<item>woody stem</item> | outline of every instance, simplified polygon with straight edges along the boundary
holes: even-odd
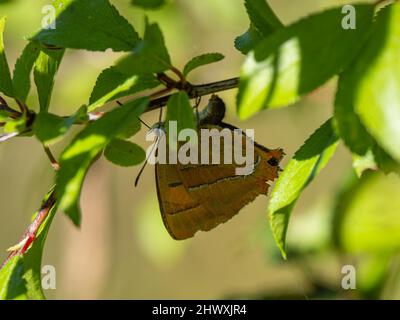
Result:
[[[48,147],[44,145],[43,147],[46,154],[50,161],[52,167],[57,171],[59,171],[60,167],[59,163],[57,161]]]
[[[233,78],[229,79],[200,85],[190,85],[186,86],[185,90],[188,94],[190,99],[192,99],[219,92],[235,88],[237,88],[239,83],[239,78]],[[159,98],[152,100],[149,105],[145,112],[152,111],[161,108],[166,105],[171,95],[166,95],[168,96],[163,96]]]

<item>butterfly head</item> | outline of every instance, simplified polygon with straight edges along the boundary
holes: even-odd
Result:
[[[279,165],[282,159],[285,154],[283,151],[283,149],[273,149],[275,150],[270,150],[268,153],[270,157],[269,158],[267,161],[267,163],[273,167],[277,167],[279,171],[281,171],[281,167],[280,169]]]

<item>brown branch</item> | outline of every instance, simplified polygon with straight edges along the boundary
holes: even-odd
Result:
[[[59,164],[53,155],[50,150],[47,146],[43,145],[44,150],[46,154],[50,161],[52,167],[57,171],[61,170],[60,169],[60,165]]]
[[[184,85],[171,79],[174,83],[176,89],[186,91],[190,99],[196,99],[201,97],[207,95],[235,88],[237,88],[239,84],[239,78],[233,78],[229,79],[210,83],[198,85],[193,85],[187,82]],[[149,106],[144,112],[148,112],[162,108],[166,105],[171,95],[162,96],[158,98],[154,98],[154,94],[149,96],[151,100]],[[97,120],[103,116],[104,112],[92,112],[88,114],[90,122]],[[0,137],[0,142],[1,142],[9,139],[19,134],[12,133]],[[168,88],[158,92],[156,96],[157,96],[163,92],[167,93],[174,88]],[[83,122],[77,122],[74,124],[87,124],[87,120]],[[34,114],[30,111],[28,111],[28,115],[32,116],[32,120]],[[29,128],[23,133],[27,133],[32,130]],[[20,117],[22,114],[14,110]],[[129,103],[130,101],[125,102]]]
[[[158,73],[157,75],[157,79],[164,85],[168,88],[177,88],[181,85],[180,84],[179,82],[174,80],[164,73]]]
[[[189,98],[193,99],[214,93],[215,93],[235,88],[237,88],[239,83],[239,78],[234,78],[211,83],[199,85],[192,85],[188,84],[185,89],[189,96]],[[149,105],[145,112],[149,112],[161,108],[166,105],[171,95],[168,95],[152,100]]]
[[[183,73],[180,70],[173,66],[172,67],[171,65],[170,70],[178,76],[180,80],[180,82],[184,87],[186,83],[187,82],[185,77]]]
[[[9,113],[10,118],[11,118],[15,119],[20,117],[23,114],[15,110],[10,107],[9,106],[5,99],[0,96],[0,110],[7,111],[5,112]]]
[[[25,103],[21,102],[19,99],[15,99],[15,100],[18,105],[20,109],[21,113],[26,114],[30,113],[29,112],[29,110]]]
[[[169,87],[165,88],[161,90],[157,91],[153,93],[149,96],[151,100],[153,100],[159,97],[163,96],[167,94],[173,90],[173,88],[167,88]]]

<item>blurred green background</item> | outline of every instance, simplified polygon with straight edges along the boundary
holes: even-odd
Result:
[[[46,290],[47,298],[68,299],[207,299],[230,298],[400,298],[399,276],[400,260],[397,256],[400,245],[400,180],[398,176],[368,173],[359,181],[352,176],[350,153],[341,145],[330,164],[304,192],[293,213],[288,235],[289,261],[283,261],[273,242],[267,219],[267,198],[261,197],[243,209],[234,219],[210,232],[197,234],[194,239],[181,242],[172,240],[164,228],[158,208],[153,167],[147,168],[137,189],[133,185],[139,166],[130,169],[115,167],[103,159],[94,164],[87,177],[82,196],[83,221],[80,231],[61,213],[57,215],[48,237],[43,263],[55,266],[57,273],[57,290]],[[233,39],[247,29],[249,23],[242,0],[174,0],[161,10],[146,12],[132,7],[127,0],[111,1],[139,32],[143,30],[145,14],[160,24],[174,64],[180,68],[193,56],[207,52],[222,52],[227,58],[216,65],[199,69],[188,79],[194,83],[210,82],[238,76],[244,56],[233,48]],[[53,172],[39,142],[34,139],[19,138],[0,145],[0,259],[6,258],[5,249],[16,243],[52,182]],[[220,93],[229,110],[226,121],[242,128],[254,128],[257,142],[271,148],[282,147],[287,154],[284,164],[302,144],[308,136],[332,114],[335,79],[329,84],[306,97],[296,105],[278,110],[268,110],[245,122],[239,122],[235,115],[235,90]],[[50,111],[61,114],[70,114],[87,101],[99,73],[121,56],[112,52],[98,53],[68,50],[58,73]],[[23,38],[40,28],[43,6],[53,2],[49,0],[0,0],[0,15],[8,15],[5,37],[5,46],[11,67],[27,42]],[[289,23],[309,13],[348,2],[333,0],[270,0],[270,4],[283,22]],[[343,290],[341,268],[348,264],[355,265],[357,272],[357,290]],[[144,115],[145,123],[155,123],[158,112]],[[33,89],[28,101],[30,107],[37,106],[37,98]],[[145,129],[134,140],[145,148]],[[61,152],[65,142],[53,148],[56,155]],[[76,131],[68,135],[69,140]]]

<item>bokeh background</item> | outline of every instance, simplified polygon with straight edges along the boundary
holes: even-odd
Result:
[[[140,167],[126,168],[115,167],[102,158],[91,169],[86,180],[81,200],[83,215],[82,227],[78,231],[62,213],[58,213],[48,236],[43,263],[55,266],[57,273],[57,289],[45,291],[49,299],[199,299],[240,298],[296,298],[300,299],[323,298],[400,298],[399,277],[400,261],[397,257],[400,241],[400,183],[397,175],[366,174],[360,182],[353,177],[351,155],[341,144],[333,159],[316,180],[306,190],[295,207],[289,229],[289,261],[283,261],[273,242],[267,219],[267,198],[262,196],[246,207],[232,220],[208,233],[198,233],[193,239],[182,242],[172,240],[164,228],[158,208],[153,167],[147,168],[138,187],[134,188],[134,179]],[[210,82],[237,76],[244,58],[233,46],[234,38],[247,29],[249,23],[242,0],[172,0],[163,10],[146,12],[132,7],[127,0],[113,0],[113,4],[142,34],[145,14],[160,24],[174,64],[180,68],[193,56],[207,52],[222,52],[226,60],[194,72],[189,80],[194,83]],[[6,257],[5,249],[16,243],[52,182],[53,172],[39,142],[32,138],[18,138],[0,145],[0,260]],[[257,142],[271,148],[283,147],[287,154],[284,164],[303,143],[308,136],[332,114],[336,78],[322,88],[304,98],[300,103],[287,108],[265,111],[245,122],[239,122],[235,115],[235,89],[220,94],[229,109],[226,121],[243,128],[255,128]],[[97,53],[74,50],[68,50],[58,73],[50,110],[61,115],[69,114],[87,102],[98,75],[103,69],[112,65],[121,55],[113,52]],[[42,6],[53,2],[49,0],[0,0],[0,15],[8,15],[5,37],[5,45],[10,65],[14,63],[26,43],[25,37],[41,27]],[[348,2],[335,0],[270,0],[270,4],[283,22],[289,23],[312,12]],[[355,265],[357,272],[357,291],[341,289],[342,267],[348,264]],[[152,125],[158,117],[157,112],[144,115],[144,121]],[[37,108],[37,98],[33,89],[28,101],[32,108]],[[134,141],[146,148],[143,131]],[[56,156],[62,151],[65,141],[53,147]],[[78,127],[65,138],[67,142],[76,134]]]

